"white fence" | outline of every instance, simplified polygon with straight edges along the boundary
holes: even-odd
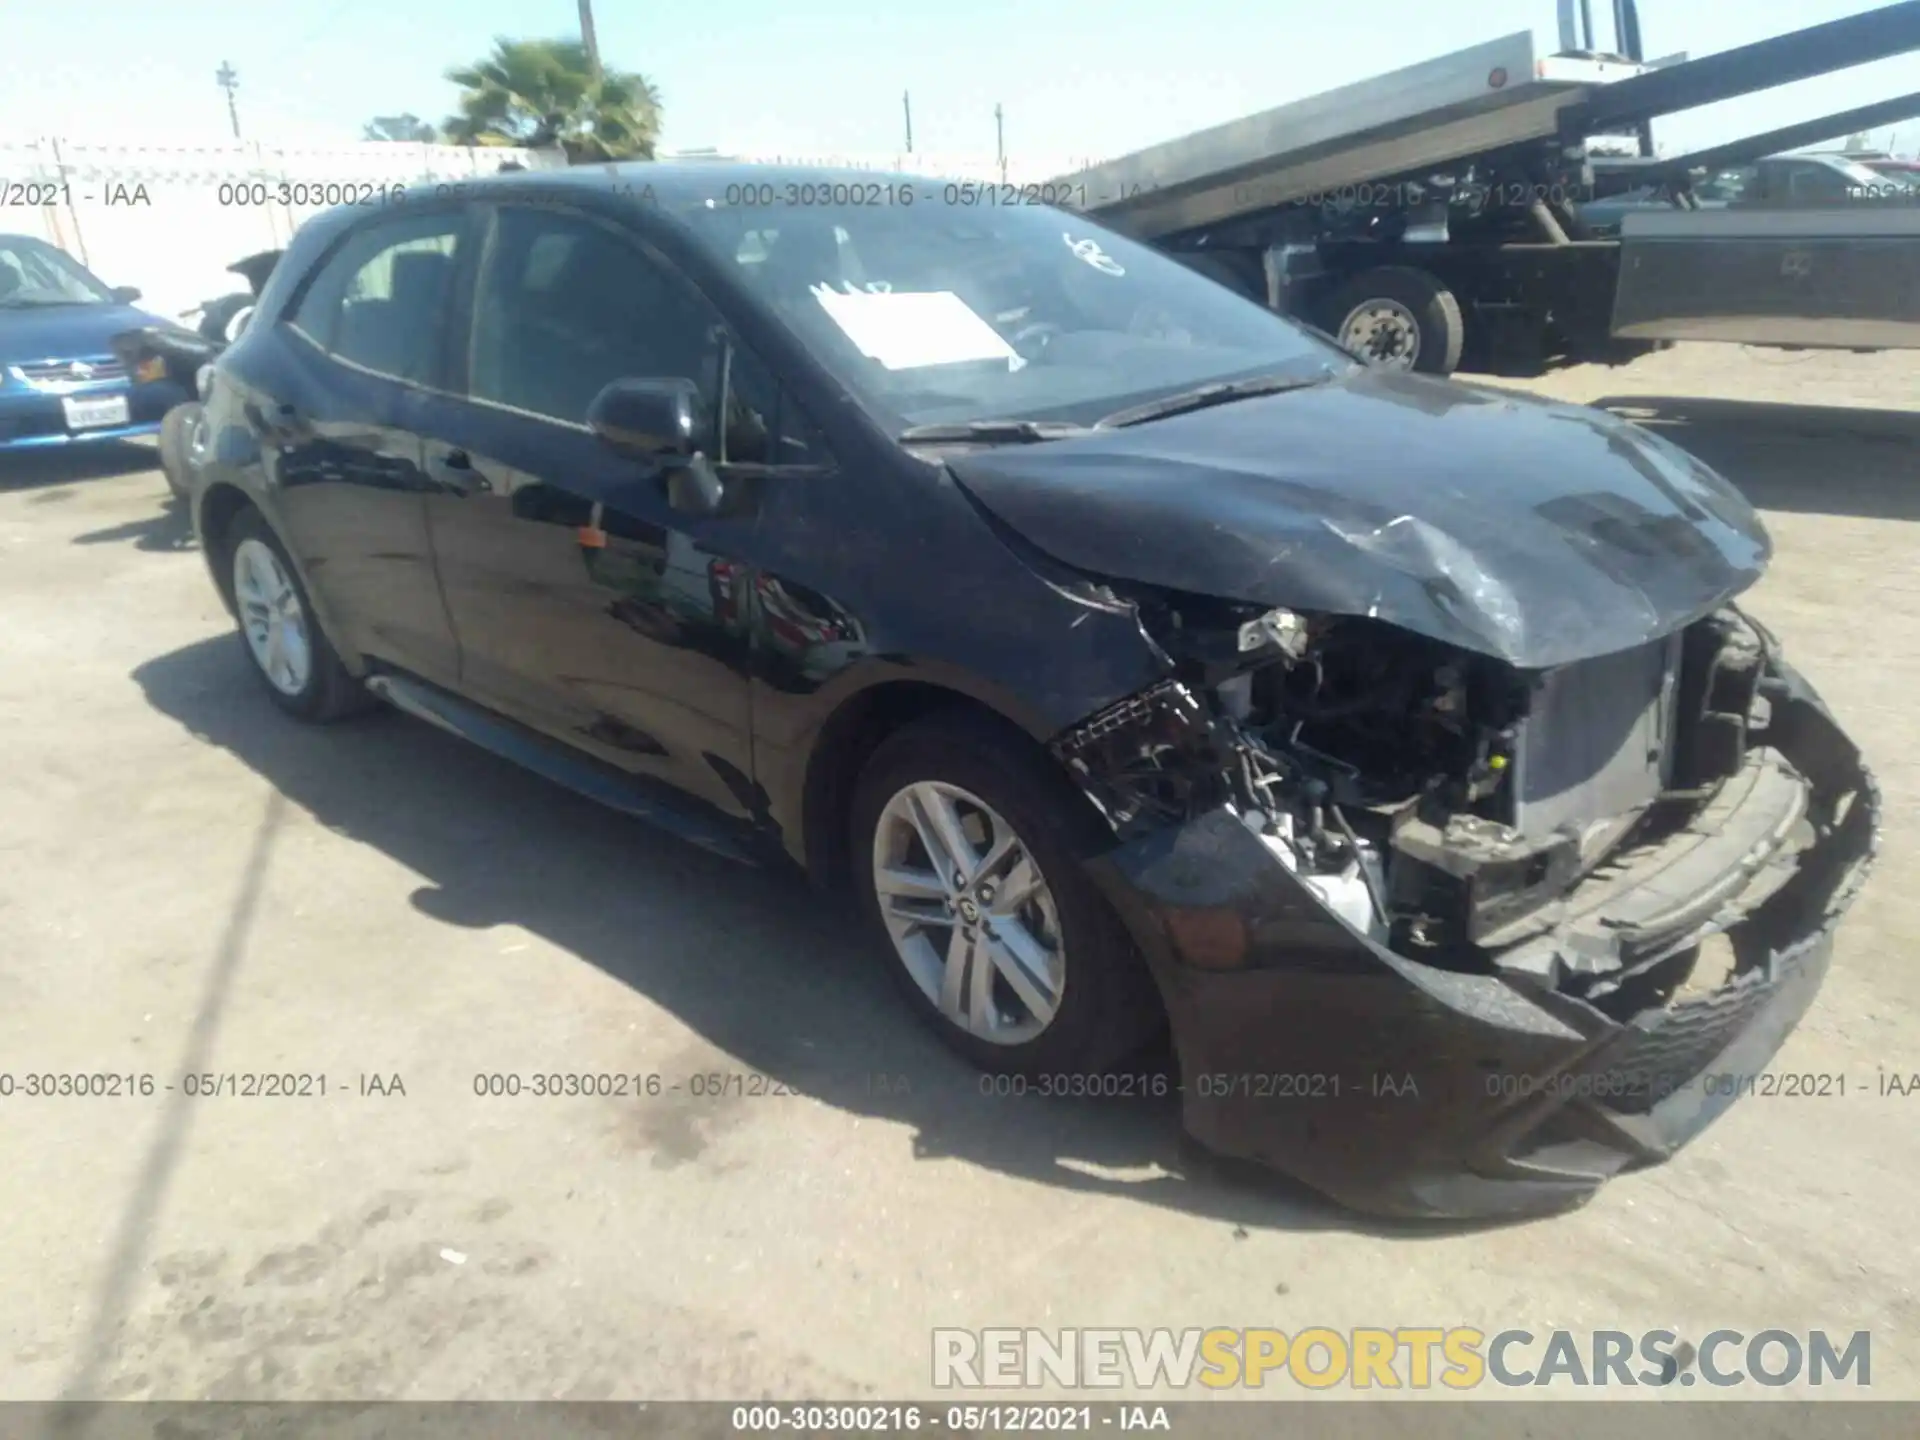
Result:
[[[492,172],[511,159],[530,169],[560,168],[565,158],[553,152],[366,141],[325,148],[280,147],[256,143],[187,147],[79,143],[53,136],[22,141],[0,138],[0,233],[28,233],[60,245],[111,285],[138,286],[144,308],[169,316],[243,286],[225,267],[253,253],[283,247],[300,221],[341,202],[381,204],[400,186],[409,191]],[[854,155],[705,152],[663,157],[888,171],[961,180],[1033,183],[1066,174],[1093,162],[1086,158],[1007,159],[975,153],[873,153]]]
[[[739,161],[749,163],[887,171],[945,179],[1032,184],[1063,177],[1104,161],[1104,157],[1080,156],[1007,156],[1004,161],[983,152],[882,152],[783,154],[770,151],[714,151],[684,152],[663,159]]]
[[[492,173],[510,159],[531,170],[564,165],[557,153],[368,141],[325,148],[285,148],[256,143],[187,147],[79,143],[51,136],[23,141],[0,139],[0,232],[33,234],[66,249],[109,284],[139,286],[143,307],[168,316],[245,285],[224,268],[253,253],[282,247],[301,220],[344,201],[379,204],[401,187],[414,188]]]

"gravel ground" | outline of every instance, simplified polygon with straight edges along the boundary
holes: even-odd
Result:
[[[1913,357],[1782,355],[1705,346],[1551,378],[1534,388],[1628,410],[1726,471],[1765,512],[1779,555],[1754,602],[1869,753],[1887,791],[1887,845],[1876,877],[1841,933],[1832,978],[1775,1068],[1846,1075],[1846,1098],[1745,1100],[1671,1164],[1618,1181],[1577,1215],[1503,1228],[1416,1230],[1358,1221],[1290,1187],[1192,1165],[1171,1107],[992,1100],[912,1024],[842,922],[795,885],[736,870],[397,715],[315,732],[282,719],[259,694],[146,449],[0,468],[0,716],[8,746],[0,824],[0,1069],[129,1073],[296,1072],[328,1077],[326,1097],[0,1100],[0,1396],[189,1398],[910,1396],[929,1392],[929,1326],[1471,1324],[1483,1328],[1872,1330],[1874,1396],[1918,1398],[1920,1099],[1877,1094],[1879,1072],[1919,1073],[1920,526]],[[569,1071],[760,1074],[781,1093],[631,1100],[478,1098],[476,1073]]]

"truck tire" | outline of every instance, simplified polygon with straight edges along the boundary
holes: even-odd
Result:
[[[1324,304],[1325,328],[1345,347],[1377,368],[1405,370],[1445,376],[1458,367],[1465,342],[1465,319],[1456,297],[1432,274],[1412,267],[1390,266],[1367,271],[1339,287]]]

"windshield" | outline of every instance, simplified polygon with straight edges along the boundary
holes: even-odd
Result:
[[[1167,257],[1062,211],[1039,205],[975,207],[941,203],[939,187],[922,185],[915,205],[692,209],[684,215],[702,245],[736,268],[744,287],[763,298],[846,388],[897,428],[991,419],[1042,419],[1086,423],[1132,403],[1218,381],[1278,371],[1307,373],[1354,363],[1331,345]]]
[[[1833,159],[1827,163],[1840,172],[1848,185],[1871,194],[1888,188],[1885,177],[1865,164],[1845,159]]]
[[[0,308],[24,308],[33,306],[113,303],[110,291],[63,252],[44,242],[24,236],[0,236]]]

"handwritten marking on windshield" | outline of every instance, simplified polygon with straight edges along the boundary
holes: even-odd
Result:
[[[1063,241],[1075,256],[1102,273],[1116,277],[1125,276],[1126,270],[1118,261],[1107,255],[1096,240],[1089,238],[1077,240],[1069,233],[1062,232]]]

